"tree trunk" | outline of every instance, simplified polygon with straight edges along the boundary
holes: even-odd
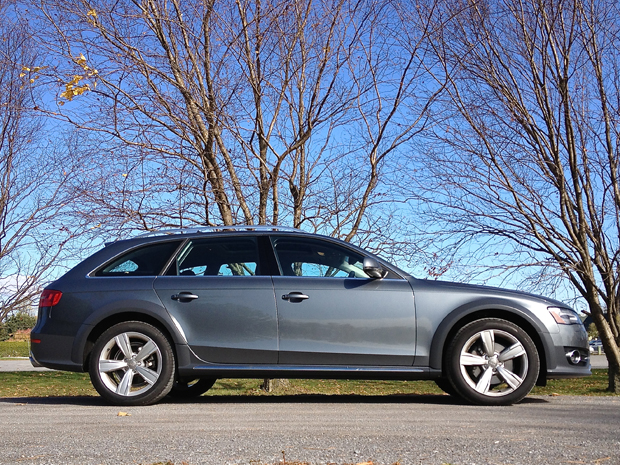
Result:
[[[620,394],[620,371],[617,366],[609,362],[608,375],[608,391],[616,394]]]
[[[260,388],[267,392],[272,392],[276,389],[280,387],[287,387],[291,383],[286,379],[264,379],[262,384],[261,384]]]

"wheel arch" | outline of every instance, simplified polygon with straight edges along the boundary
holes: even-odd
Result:
[[[133,309],[122,310],[105,316],[95,323],[88,325],[83,325],[76,339],[77,344],[74,344],[72,358],[82,365],[84,371],[88,371],[89,361],[91,352],[96,341],[107,329],[117,324],[130,321],[137,321],[149,324],[158,329],[169,341],[176,359],[178,360],[177,345],[186,343],[182,335],[169,323],[164,321],[159,315],[132,308]]]
[[[540,361],[540,371],[536,385],[546,385],[547,368],[549,364],[548,358],[553,352],[547,348],[552,344],[546,329],[528,310],[509,306],[498,303],[487,303],[481,305],[458,309],[448,315],[439,326],[432,340],[429,361],[430,368],[440,369],[445,377],[444,355],[450,342],[462,327],[474,321],[485,318],[499,318],[515,324],[520,327],[527,333],[534,343],[538,352]],[[549,341],[544,340],[549,337]]]

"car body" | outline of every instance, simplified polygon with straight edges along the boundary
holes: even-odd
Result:
[[[434,379],[445,391],[475,404],[502,405],[518,402],[537,384],[544,384],[547,379],[588,376],[590,372],[587,334],[577,314],[561,302],[516,291],[457,283],[417,279],[365,250],[333,238],[280,227],[248,226],[165,231],[110,243],[45,288],[41,297],[38,322],[31,334],[31,363],[60,370],[89,371],[94,386],[109,402],[122,405],[143,405],[159,401],[166,395],[189,396],[202,394],[218,378]]]
[[[590,353],[594,353],[599,354],[604,353],[604,349],[601,340],[593,340],[589,342],[589,347]]]

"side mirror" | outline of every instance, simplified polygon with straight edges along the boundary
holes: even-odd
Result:
[[[363,270],[370,278],[375,279],[381,279],[386,276],[388,272],[382,268],[380,264],[373,258],[365,257],[363,261]]]

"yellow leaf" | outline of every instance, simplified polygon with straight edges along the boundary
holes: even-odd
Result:
[[[19,76],[20,78],[25,76],[27,74],[23,73],[20,73]]]
[[[93,9],[91,9],[91,10],[87,12],[87,16],[92,16],[93,18],[97,18],[97,14],[95,10]]]
[[[117,416],[122,417],[127,416],[131,416],[131,414],[125,412],[119,411]]]
[[[23,68],[22,66],[22,71],[29,71],[27,72],[31,71],[30,68],[29,68],[25,66]]]
[[[78,95],[80,95],[89,90],[90,90],[90,86],[87,84],[84,85],[79,87],[75,89],[75,93]]]
[[[30,79],[29,81],[30,83],[34,83],[35,81],[35,79]]]

